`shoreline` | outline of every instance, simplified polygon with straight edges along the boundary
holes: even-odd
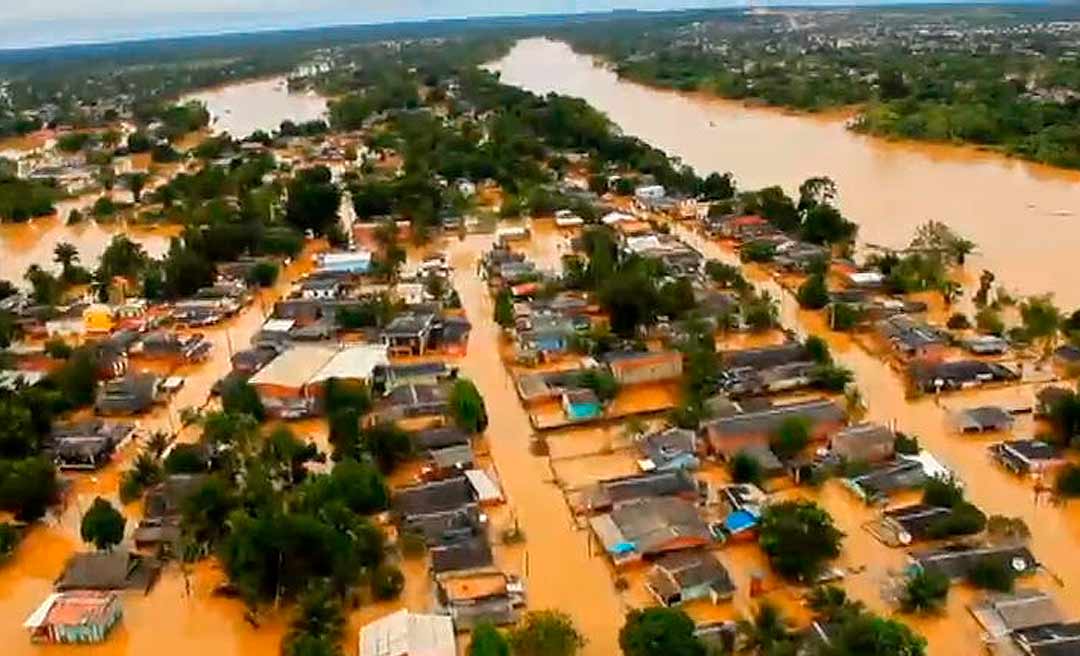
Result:
[[[603,56],[575,49],[572,43],[557,39],[546,39],[553,42],[566,44],[574,54],[588,58],[597,66],[615,75],[619,82],[636,85],[659,93],[670,94],[707,103],[717,103],[744,110],[826,123],[844,123],[844,127],[850,134],[886,145],[899,147],[910,152],[928,149],[939,151],[939,155],[946,156],[949,149],[958,155],[984,157],[989,161],[1008,162],[1028,166],[1033,174],[1080,182],[1080,169],[1058,166],[1008,153],[994,146],[960,141],[945,141],[904,137],[857,130],[849,126],[846,122],[856,119],[864,108],[863,104],[839,106],[813,111],[777,105],[772,105],[763,100],[733,98],[702,90],[685,91],[622,75],[617,70],[615,64]]]

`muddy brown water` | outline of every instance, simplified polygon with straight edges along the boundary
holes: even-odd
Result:
[[[1074,256],[1080,243],[1080,173],[1027,163],[970,148],[916,143],[898,143],[861,136],[846,129],[843,117],[796,115],[698,95],[664,91],[623,80],[588,56],[576,54],[566,44],[543,39],[521,40],[504,58],[491,65],[503,81],[541,94],[553,92],[582,98],[606,114],[628,134],[635,135],[679,158],[702,173],[730,170],[744,190],[780,183],[792,194],[803,179],[824,174],[838,182],[840,207],[860,225],[860,241],[896,247],[908,244],[915,226],[930,219],[942,220],[978,244],[980,255],[973,260],[973,267],[989,266],[1007,287],[1025,294],[1053,291],[1062,304],[1070,308],[1080,305],[1080,287],[1070,283],[1077,278]]]
[[[188,95],[185,100],[203,101],[211,115],[211,130],[229,132],[233,137],[242,138],[258,130],[269,132],[277,129],[282,121],[289,120],[299,123],[325,118],[328,103],[324,97],[311,93],[289,93],[284,77],[275,77],[221,86]]]

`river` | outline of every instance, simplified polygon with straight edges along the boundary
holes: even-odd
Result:
[[[505,57],[490,66],[505,82],[542,94],[553,92],[582,98],[605,113],[625,131],[679,158],[702,173],[731,171],[742,188],[753,189],[778,183],[793,194],[802,180],[823,174],[838,182],[840,209],[860,225],[860,242],[898,247],[906,245],[917,225],[930,219],[942,220],[979,245],[970,269],[991,268],[1007,288],[1026,295],[1053,291],[1059,303],[1070,309],[1080,305],[1080,286],[1066,283],[1075,278],[1074,259],[1080,242],[1080,172],[1054,169],[964,147],[888,141],[856,134],[846,129],[844,117],[798,115],[705,96],[661,90],[624,80],[589,56],[577,54],[565,43],[539,38],[520,41]]]
[[[211,128],[216,131],[226,131],[235,138],[242,138],[258,130],[272,132],[285,120],[301,123],[325,118],[327,99],[311,92],[299,93],[289,93],[286,78],[276,77],[215,87],[185,96],[185,100],[194,100],[204,103],[211,115]]]

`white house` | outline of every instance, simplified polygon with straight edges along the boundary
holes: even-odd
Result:
[[[663,198],[666,194],[665,188],[661,185],[648,185],[637,187],[634,191],[634,195],[637,200],[655,200]]]
[[[360,631],[359,644],[359,656],[456,656],[456,641],[452,618],[447,615],[436,615],[412,613],[403,609],[365,625]]]

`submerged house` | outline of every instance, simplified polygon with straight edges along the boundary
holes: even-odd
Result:
[[[907,315],[896,315],[883,320],[877,325],[881,335],[891,346],[894,351],[905,360],[937,360],[944,357],[950,338],[948,332],[919,321]]]
[[[830,451],[837,456],[849,462],[876,463],[887,461],[894,456],[896,435],[892,430],[883,425],[870,423],[863,423],[843,428],[832,436],[830,443]]]
[[[561,396],[561,403],[567,419],[571,421],[586,421],[600,417],[603,412],[603,407],[596,393],[589,389],[573,389],[564,391]]]
[[[508,625],[516,623],[520,614],[519,610],[525,603],[523,582],[500,572],[479,572],[470,574],[441,575],[436,583],[436,600],[451,617],[457,630],[471,630],[481,623],[497,625]]]
[[[952,516],[952,509],[944,507],[918,503],[884,511],[880,519],[868,525],[870,532],[888,546],[904,546],[934,537],[932,528]]]
[[[668,554],[658,558],[648,576],[646,586],[652,595],[664,606],[672,606],[699,599],[707,599],[715,603],[732,598],[735,591],[735,587],[728,572],[718,560],[707,550],[694,550]]]
[[[74,554],[68,560],[59,578],[55,581],[54,588],[61,592],[73,590],[97,590],[101,591],[130,589],[147,591],[156,583],[161,567],[159,561],[121,550],[115,550],[110,552],[91,552]]]
[[[661,431],[647,435],[641,439],[638,445],[643,458],[638,462],[640,468],[644,471],[667,471],[683,469],[692,470],[696,469],[700,463],[697,453],[697,436],[694,431],[676,427],[672,427]]]
[[[434,312],[416,311],[410,311],[399,314],[392,319],[382,331],[381,337],[382,341],[393,355],[423,355],[431,345],[432,334],[436,327],[437,316]]]
[[[908,368],[912,384],[919,392],[927,393],[976,387],[987,383],[1014,381],[1020,379],[1020,374],[1006,366],[1001,364],[976,360],[961,360],[945,362],[915,362]]]
[[[95,411],[100,415],[124,415],[137,414],[148,410],[156,401],[160,393],[161,380],[153,373],[130,373],[123,378],[105,382],[99,390],[95,402]]]
[[[340,349],[317,345],[302,344],[284,351],[254,374],[248,382],[256,391],[268,413],[276,418],[296,418],[310,415],[318,410],[324,385],[331,379],[346,381],[370,382],[377,367],[388,364],[385,346],[370,344],[360,344]]]
[[[1026,475],[1030,474],[1041,475],[1052,472],[1064,466],[1068,462],[1062,449],[1056,445],[1037,439],[1026,439],[999,442],[990,446],[989,451],[992,457],[1000,464],[1008,470],[1018,475]]]
[[[616,381],[621,385],[625,385],[658,382],[681,378],[683,366],[683,355],[676,351],[655,351],[653,352],[615,352],[607,353],[603,357]]]
[[[645,499],[665,497],[677,497],[695,503],[701,495],[698,481],[685,470],[676,470],[652,472],[614,478],[601,481],[584,492],[581,499],[582,510],[591,511],[611,509],[620,505]]]
[[[432,572],[437,576],[450,573],[475,572],[492,567],[494,561],[491,548],[485,535],[466,539],[431,547],[429,550]]]
[[[757,446],[768,446],[770,439],[785,421],[796,417],[809,422],[811,441],[822,441],[842,428],[846,420],[846,414],[840,406],[824,398],[801,402],[771,407],[759,411],[740,413],[707,421],[702,424],[704,436],[711,451],[724,458],[730,458],[747,448]]]
[[[76,644],[99,643],[105,640],[108,634],[122,619],[122,607],[119,597],[115,592],[90,590],[76,590],[50,594],[24,622],[23,627],[28,630],[32,641],[42,643],[65,644]]]
[[[936,550],[913,554],[912,559],[914,567],[922,571],[938,573],[952,579],[964,579],[977,567],[987,564],[999,564],[1008,567],[1017,575],[1028,575],[1034,573],[1039,564],[1028,548],[1024,546],[1000,546],[972,547],[961,545],[955,545]]]
[[[403,609],[367,624],[361,628],[359,640],[359,656],[456,656],[457,650],[453,621],[450,616],[414,613]]]
[[[712,543],[714,538],[708,526],[701,517],[695,504],[677,497],[662,497],[644,499],[617,507],[610,513],[590,518],[590,526],[600,542],[616,564],[620,565],[677,551],[706,547]]]
[[[996,431],[1005,431],[1011,429],[1014,423],[1014,418],[1006,409],[996,406],[982,406],[971,408],[963,409],[955,413],[952,418],[958,430],[965,433],[978,433]]]
[[[1061,610],[1050,595],[1036,589],[1021,589],[1011,593],[991,593],[982,600],[970,606],[969,610],[991,641],[1007,640],[1014,632],[1057,624],[1066,620]],[[1070,651],[1061,651],[1065,654],[1073,653],[1080,648],[1080,634]]]

